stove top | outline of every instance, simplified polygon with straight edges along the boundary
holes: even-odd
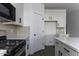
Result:
[[[1,36],[3,37],[0,37],[0,49],[4,50],[8,50],[7,51],[6,55],[14,55],[19,51],[21,51],[19,50],[23,48],[22,47],[26,45],[26,41],[22,39],[22,40],[15,39],[11,40],[9,39],[8,41],[5,36]]]
[[[22,47],[26,45],[26,41],[24,40],[1,40],[0,43],[0,49],[7,50],[7,55],[13,55],[17,53]]]
[[[0,49],[5,49],[12,48],[22,43],[24,41],[22,40],[1,40],[0,43]]]

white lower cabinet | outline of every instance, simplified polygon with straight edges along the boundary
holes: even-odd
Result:
[[[55,43],[55,56],[58,56],[59,54],[59,48],[58,43]]]
[[[77,52],[68,46],[64,44],[59,41],[56,41],[55,44],[55,56],[77,56],[79,54]]]
[[[61,43],[57,41],[55,43],[55,56],[60,56],[61,52],[62,47],[61,49]]]

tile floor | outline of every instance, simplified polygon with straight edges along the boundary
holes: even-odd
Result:
[[[55,56],[55,47],[53,46],[45,46],[45,49],[43,50],[41,50],[29,56]]]

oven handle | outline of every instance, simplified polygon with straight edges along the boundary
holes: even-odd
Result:
[[[63,49],[69,53],[70,51],[67,49],[65,48]]]

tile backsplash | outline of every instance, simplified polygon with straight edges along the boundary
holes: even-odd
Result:
[[[6,35],[8,39],[11,38],[15,38],[16,36],[16,26],[5,25],[1,23],[0,24],[0,36],[5,35]]]

